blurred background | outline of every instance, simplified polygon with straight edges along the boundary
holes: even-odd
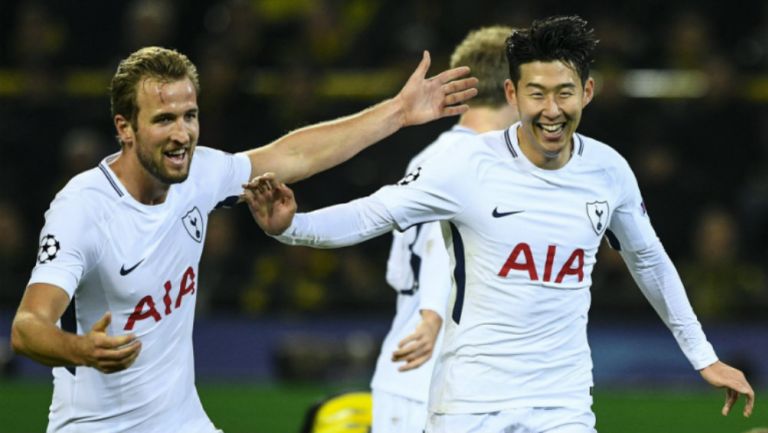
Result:
[[[42,426],[50,397],[49,370],[10,353],[7,340],[12,317],[34,264],[44,212],[57,191],[73,176],[118,150],[110,115],[107,87],[119,60],[143,45],[173,47],[189,55],[201,73],[201,144],[234,152],[265,144],[298,127],[350,113],[396,94],[427,48],[432,54],[432,73],[446,68],[452,48],[474,27],[496,24],[527,26],[535,17],[577,13],[591,22],[601,40],[594,65],[598,94],[585,111],[580,132],[610,144],[629,160],[635,171],[656,231],[683,277],[692,303],[721,358],[744,369],[757,387],[768,385],[768,247],[768,2],[747,0],[729,7],[713,1],[626,0],[620,3],[539,0],[535,2],[405,0],[232,0],[210,1],[148,0],[58,2],[35,0],[3,0],[0,4],[0,216],[0,414],[29,390]],[[326,251],[283,246],[261,234],[244,207],[212,213],[201,267],[195,337],[197,370],[205,401],[212,384],[229,383],[286,389],[285,384],[312,383],[296,410],[315,395],[340,386],[365,387],[394,310],[395,293],[385,285],[384,272],[390,241],[388,235],[355,247]],[[617,254],[605,246],[595,267],[590,331],[597,385],[606,389],[667,389],[700,392],[702,384],[634,284]],[[456,121],[448,118],[428,125],[405,129],[339,167],[294,185],[301,211],[359,198],[400,179],[410,157]],[[257,427],[225,427],[229,431],[258,431]],[[240,395],[230,387],[224,395]]]

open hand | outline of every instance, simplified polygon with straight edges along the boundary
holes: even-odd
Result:
[[[466,112],[470,107],[463,103],[476,95],[478,80],[473,77],[459,79],[470,72],[469,67],[459,67],[445,71],[428,79],[424,79],[431,62],[429,52],[424,51],[422,60],[396,98],[400,99],[403,105],[404,125],[417,125],[448,116],[458,115]]]
[[[290,225],[296,212],[297,206],[293,191],[283,183],[277,180],[274,173],[266,173],[253,179],[248,183],[243,185],[244,191],[244,198],[248,205],[254,219],[261,229],[269,235],[278,235],[284,232]]]

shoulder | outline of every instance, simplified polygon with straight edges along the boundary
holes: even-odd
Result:
[[[190,169],[190,177],[197,178],[201,178],[205,181],[210,181],[212,176],[230,176],[233,170],[241,169],[250,172],[250,162],[247,156],[241,153],[235,154],[208,147],[198,146],[195,150]]]
[[[455,126],[451,129],[444,132],[434,141],[414,156],[409,162],[407,171],[409,172],[415,169],[426,161],[446,152],[451,152],[457,148],[466,147],[466,143],[477,138],[477,134],[468,129]]]
[[[615,176],[624,176],[632,173],[631,167],[625,158],[616,149],[605,143],[582,134],[576,133],[574,136],[575,145],[574,152],[578,153],[584,160],[586,164],[604,169]]]
[[[110,222],[120,211],[116,208],[122,200],[122,192],[110,183],[111,178],[102,171],[100,166],[80,174],[71,179],[55,196],[45,213],[45,232],[73,244],[85,245],[94,238],[88,234],[97,232],[99,228]]]
[[[191,169],[195,169],[197,167],[216,163],[229,157],[233,157],[234,155],[228,153],[217,149],[203,146],[197,146],[194,152]]]
[[[85,215],[98,215],[98,210],[121,200],[123,193],[107,170],[100,165],[73,177],[56,195],[51,204],[51,209],[63,208],[70,212],[75,212]]]

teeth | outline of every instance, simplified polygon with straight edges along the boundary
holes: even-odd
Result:
[[[166,152],[167,155],[174,156],[180,156],[184,154],[185,153],[185,149],[181,148],[183,149],[179,149],[172,151]]]
[[[563,124],[549,125],[542,124],[541,126],[542,128],[543,129],[548,132],[556,132],[560,130],[562,128]]]

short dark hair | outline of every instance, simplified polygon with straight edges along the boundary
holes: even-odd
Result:
[[[594,31],[583,18],[575,16],[556,16],[534,21],[530,28],[516,31],[507,39],[507,47],[506,51],[509,68],[510,78],[516,87],[521,75],[520,68],[522,64],[538,61],[545,62],[560,61],[574,68],[584,85],[589,76],[589,67],[593,60],[593,52],[599,40],[595,38]]]

